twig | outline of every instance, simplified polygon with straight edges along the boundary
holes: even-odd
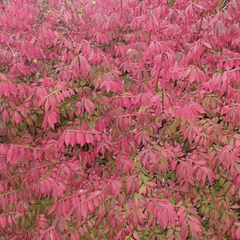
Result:
[[[120,3],[121,7],[120,5],[121,9],[121,17],[122,19],[123,13],[122,15],[123,11],[123,0],[120,0]]]
[[[235,57],[233,58],[229,58],[221,59],[218,61],[227,61],[236,60],[240,60],[240,57]]]
[[[10,50],[14,58],[15,58],[23,64],[25,64],[17,57],[12,48],[9,44],[9,40],[7,43],[7,46]]]

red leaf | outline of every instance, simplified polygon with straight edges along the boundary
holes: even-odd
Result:
[[[91,100],[87,99],[85,99],[84,103],[85,101],[84,107],[85,105],[85,108],[89,114],[93,114],[95,107],[95,106]]]
[[[57,121],[56,117],[56,113],[52,111],[48,114],[48,116],[47,117],[49,126],[53,129],[54,129],[54,126]]]
[[[205,111],[202,106],[198,103],[196,102],[192,102],[192,106],[195,106],[193,107],[199,111],[197,112],[203,113],[201,114],[205,113]]]
[[[84,145],[86,142],[85,137],[83,133],[79,133],[79,131],[76,135],[76,139],[77,143],[81,145],[81,146],[85,146]]]
[[[82,204],[81,207],[81,209],[83,217],[87,218],[88,214],[88,208],[87,204]]]
[[[71,238],[69,239],[74,240],[80,240],[80,237],[78,232],[76,231],[75,231],[71,233]]]
[[[121,239],[120,238],[122,235],[123,230],[120,230],[117,234],[115,238],[115,240]]]
[[[49,99],[47,98],[45,102],[45,113],[47,113],[49,109],[50,105],[49,104]]]
[[[18,124],[21,123],[22,123],[22,119],[21,115],[17,112],[15,112],[14,117],[14,122]]]
[[[0,223],[2,228],[4,229],[7,225],[6,217],[3,216],[2,218],[0,215]]]
[[[87,144],[88,143],[94,144],[94,138],[92,134],[86,134],[85,136]]]
[[[65,231],[68,227],[68,225],[65,219],[61,217],[59,220],[58,225],[59,230],[61,233]]]
[[[71,140],[71,136],[70,132],[67,131],[65,134],[64,140],[66,145],[68,146]]]
[[[212,49],[212,47],[209,43],[201,41],[203,42],[201,43],[207,47],[207,48]]]
[[[240,238],[240,227],[239,227],[236,232],[236,236],[239,240]]]
[[[158,185],[156,183],[152,182],[148,182],[147,185],[151,187],[156,187]]]
[[[13,150],[12,147],[10,147],[7,152],[6,157],[7,158],[7,162],[10,162],[12,158],[13,154]]]

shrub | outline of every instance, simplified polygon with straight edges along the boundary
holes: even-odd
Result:
[[[85,0],[8,0],[0,3],[0,151],[0,239],[52,240],[69,239],[73,240],[88,239],[142,239],[184,240],[189,239],[240,239],[239,203],[240,193],[240,133],[240,81],[240,33],[239,29],[240,1],[233,0],[223,5],[216,0],[208,1],[198,1],[180,0],[169,2],[165,0],[97,0],[93,1]]]

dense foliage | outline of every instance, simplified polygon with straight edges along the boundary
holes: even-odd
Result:
[[[240,0],[227,1],[179,0],[174,1],[158,0],[67,0],[9,0],[0,2],[0,191],[0,239],[32,240],[127,239],[142,239],[174,240],[199,239],[220,240],[240,239],[240,94]]]

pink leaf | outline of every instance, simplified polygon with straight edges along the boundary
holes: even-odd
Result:
[[[236,232],[236,236],[239,240],[240,238],[240,228],[239,226]]]
[[[67,146],[68,146],[71,140],[71,136],[70,132],[67,131],[65,134],[64,140]]]

